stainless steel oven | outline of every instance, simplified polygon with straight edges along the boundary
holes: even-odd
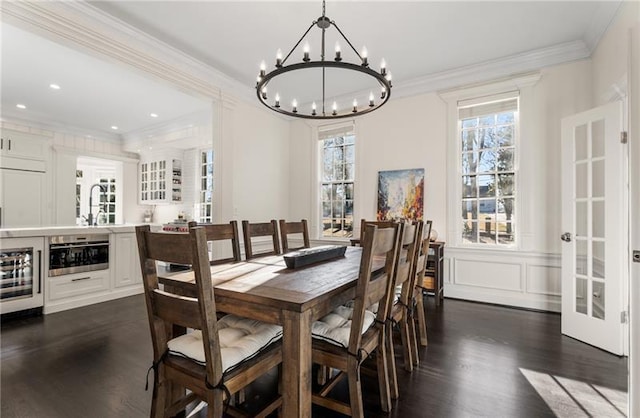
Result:
[[[70,235],[50,237],[49,246],[49,276],[57,276],[82,272],[109,269],[109,234],[93,234],[91,235]]]

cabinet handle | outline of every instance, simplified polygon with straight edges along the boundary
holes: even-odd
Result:
[[[4,147],[4,138],[0,138],[0,149],[3,149]]]
[[[8,149],[10,152],[11,148],[11,139],[8,139]]]
[[[38,250],[38,260],[39,258],[38,267],[38,294],[42,294],[42,250]]]
[[[70,281],[75,282],[85,280],[91,279],[91,276],[86,276],[88,277],[75,278]]]

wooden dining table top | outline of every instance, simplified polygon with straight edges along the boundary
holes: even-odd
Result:
[[[282,255],[267,256],[243,261],[211,266],[211,276],[217,303],[229,298],[240,301],[252,302],[263,307],[272,307],[277,309],[301,312],[314,307],[326,300],[343,293],[356,284],[361,257],[362,249],[357,247],[348,247],[344,256],[293,269],[287,268]],[[187,291],[195,285],[194,271],[189,270],[183,272],[159,274],[161,283],[183,289]]]

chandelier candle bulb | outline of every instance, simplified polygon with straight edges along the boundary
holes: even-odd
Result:
[[[267,86],[263,87],[261,91],[262,97],[265,101],[267,98],[267,87],[265,87]]]
[[[342,61],[341,54],[341,48],[338,42],[336,42],[335,49],[335,61],[339,62]]]
[[[352,112],[355,112],[353,113],[357,112],[357,101],[355,98],[353,101],[353,107]]]
[[[383,87],[381,89],[381,99],[384,99],[386,96],[386,89],[387,88]]]
[[[315,116],[317,114],[316,111],[316,104],[314,101],[312,104],[312,116]]]
[[[293,113],[297,113],[297,101],[295,98],[292,102],[292,111]]]
[[[365,67],[369,66],[368,65],[368,52],[365,46],[364,48],[363,46],[361,54],[362,60],[362,65]]]
[[[266,72],[266,64],[263,60],[260,65],[260,73],[259,77],[261,78],[265,76]]]
[[[276,94],[275,99],[275,103],[274,107],[279,108],[280,106],[280,102],[279,104],[280,98],[279,94]]]
[[[304,62],[308,62],[310,61],[309,54],[310,48],[308,43],[305,43],[304,47],[303,48],[303,60]]]
[[[380,65],[380,73],[383,75],[387,74],[386,73],[386,62],[383,58]]]
[[[332,109],[333,109],[332,114],[333,116],[337,115],[337,103],[335,102],[333,102]]]
[[[372,107],[374,106],[374,96],[372,92],[370,92],[369,99],[369,106]]]
[[[282,52],[279,48],[276,53],[276,66],[277,68],[281,68],[282,66]]]

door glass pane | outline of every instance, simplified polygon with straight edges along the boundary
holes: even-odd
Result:
[[[587,229],[588,221],[587,223],[588,207],[588,202],[576,202],[576,236],[586,237],[588,232]]]
[[[604,278],[605,268],[605,243],[601,241],[592,241],[592,276],[598,278]]]
[[[576,274],[587,275],[587,240],[576,240]]]
[[[592,123],[592,158],[600,157],[604,156],[604,130],[605,126],[604,120],[599,120]]]
[[[587,125],[581,125],[575,128],[575,151],[576,161],[583,160],[588,158]]]
[[[588,283],[586,279],[580,278],[576,278],[576,312],[578,313],[587,314],[587,293]]]
[[[592,316],[599,319],[605,319],[605,285],[601,282],[593,281],[592,284],[593,289],[592,308]]]
[[[592,197],[596,198],[599,197],[604,197],[605,193],[604,187],[605,177],[605,160],[592,161]]]
[[[576,194],[576,198],[584,198],[588,197],[588,163],[576,163],[575,172]]]
[[[597,201],[592,203],[592,237],[597,238],[605,238],[605,210],[604,201]]]

